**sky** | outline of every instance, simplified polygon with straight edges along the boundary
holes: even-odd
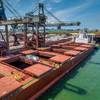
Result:
[[[33,10],[37,4],[38,2],[42,2],[44,3],[46,8],[62,21],[69,22],[74,22],[79,21],[81,22],[81,26],[79,27],[83,28],[96,29],[100,29],[100,0],[9,0],[9,2],[22,16],[26,13]],[[49,15],[47,13],[48,19],[48,21],[52,22],[57,21]],[[7,16],[9,17],[14,16],[10,14],[6,8]]]

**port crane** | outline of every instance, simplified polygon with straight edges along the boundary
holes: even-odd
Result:
[[[53,22],[47,22],[46,20],[46,25],[45,23],[46,27],[57,27],[57,29],[61,29],[61,27],[66,26],[79,26],[81,23],[79,21],[75,22],[68,22],[62,21],[58,18],[50,11],[45,7],[43,3],[40,3],[42,6],[43,4],[42,11],[44,15],[44,12],[47,12],[50,16],[56,20],[56,22],[51,23]],[[39,10],[37,6],[36,6],[33,11],[27,13],[25,14],[29,17],[33,17],[35,12]],[[41,9],[41,8],[40,7],[40,9]],[[40,13],[39,12],[39,14],[40,14]],[[41,12],[41,14],[42,14],[42,13]]]
[[[79,22],[71,23],[66,23],[61,21],[49,11],[46,9],[45,8],[43,3],[39,3],[37,7],[36,7],[34,11],[30,12],[29,12],[24,16],[26,17],[21,17],[19,13],[14,9],[13,8],[10,3],[6,1],[8,0],[3,0],[6,2],[2,2],[2,0],[0,0],[2,5],[2,6],[4,9],[4,3],[6,7],[15,17],[15,18],[8,20],[10,19],[6,20],[1,20],[0,22],[0,26],[5,26],[6,38],[7,49],[8,51],[10,46],[9,43],[9,31],[8,27],[11,26],[12,26],[14,30],[18,25],[23,25],[24,30],[23,28],[24,46],[26,48],[28,48],[29,44],[33,44],[33,45],[29,47],[34,47],[35,49],[39,47],[44,47],[45,45],[45,39],[46,31],[46,27],[57,26],[59,30],[61,27],[62,26],[67,26],[72,25],[70,26],[76,25],[80,25],[80,23]],[[45,10],[53,17],[59,22],[53,24],[49,23],[46,23],[47,19],[47,16],[45,14]],[[29,25],[32,29],[32,36],[31,41],[28,37],[28,31]],[[17,40],[16,35],[14,35],[15,39],[15,42],[19,44],[18,42],[18,38]],[[35,14],[36,10],[39,13]],[[3,13],[5,10],[3,9]],[[42,28],[42,32],[41,30]]]

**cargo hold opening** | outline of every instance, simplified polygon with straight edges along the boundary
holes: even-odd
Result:
[[[22,61],[19,59],[13,62],[7,63],[13,66],[23,70],[24,69],[32,65],[27,63],[26,63]]]

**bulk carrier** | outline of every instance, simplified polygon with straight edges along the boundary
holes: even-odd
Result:
[[[32,18],[28,17],[26,17],[23,19],[19,19],[3,20],[4,17],[1,16],[0,26],[4,26],[5,30],[3,34],[1,33],[3,41],[0,41],[0,50],[1,54],[0,59],[0,100],[34,100],[37,98],[48,89],[64,76],[66,74],[72,70],[88,56],[92,53],[94,49],[94,45],[87,43],[79,43],[70,41],[70,38],[67,38],[55,41],[50,41],[46,43],[45,30],[46,25],[50,26],[55,24],[46,24],[46,17],[44,14],[43,8],[45,7],[40,2],[39,7],[39,11],[40,11],[38,15],[32,16]],[[24,26],[24,31],[22,35],[21,34],[19,39],[17,36],[17,34],[15,34],[15,30],[13,30],[14,35],[13,33],[14,40],[13,41],[10,37],[9,30],[9,26],[13,26],[13,29],[15,29],[17,25],[21,25],[20,24]],[[61,26],[75,25],[79,25],[79,23],[56,23],[55,25],[60,27],[57,28],[61,28]],[[32,34],[29,38],[28,34],[30,32],[28,31],[28,27],[29,25],[32,29]],[[43,32],[41,35],[39,28],[41,27],[43,28]],[[0,0],[2,7],[3,9],[3,2],[4,1]],[[7,4],[9,4],[8,1]],[[1,11],[4,12],[4,10]]]
[[[70,43],[64,42],[66,43],[60,43],[56,45],[52,45],[51,48],[48,49],[43,51],[39,50],[26,50],[19,53],[21,54],[9,56],[1,58],[0,59],[0,97],[1,99],[18,100],[27,100],[25,99],[33,100],[37,98],[39,96],[54,84],[60,79],[67,73],[73,69],[75,67],[88,56],[94,50],[94,46],[89,44],[79,43]]]

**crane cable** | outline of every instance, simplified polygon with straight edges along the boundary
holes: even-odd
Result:
[[[12,8],[14,12],[19,16],[17,17],[21,17],[20,13],[15,9],[14,8],[7,0],[6,2],[9,6],[10,7]]]
[[[36,6],[33,11],[27,13],[25,14],[29,16],[28,17],[32,15],[34,15],[34,13],[38,10]]]
[[[61,23],[63,22],[59,19],[52,13],[48,10],[47,9],[46,7],[45,9],[48,14],[49,14],[55,19],[59,22]]]
[[[16,14],[6,5],[4,6],[17,18]]]
[[[17,18],[22,16],[13,8],[13,7],[7,0],[3,0],[4,3],[6,8]]]

